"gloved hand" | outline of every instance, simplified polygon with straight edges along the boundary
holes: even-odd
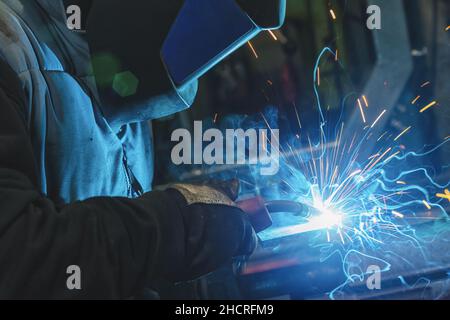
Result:
[[[256,235],[245,213],[235,205],[234,201],[238,197],[239,181],[221,182],[210,181],[205,184],[197,185],[175,184],[167,190],[175,202],[179,203],[184,226],[184,250],[181,250],[177,258],[179,265],[169,265],[161,271],[167,280],[180,281],[191,280],[211,272],[232,261],[232,258],[251,254],[256,247],[257,241]]]

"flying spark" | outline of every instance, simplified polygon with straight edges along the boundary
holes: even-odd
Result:
[[[371,126],[372,129],[382,117],[386,112],[388,110],[383,110],[382,112],[374,122]]]
[[[446,189],[444,194],[440,193],[438,193],[435,195],[439,198],[446,199],[450,202],[450,191],[447,189]]]
[[[366,96],[364,95],[362,96],[365,106],[368,107],[369,107],[369,104]]]
[[[431,210],[432,209],[430,205],[426,200],[422,200],[423,203],[428,210]]]
[[[401,137],[408,132],[411,128],[411,126],[408,127],[401,132],[394,140],[395,141],[399,140],[400,138]]]
[[[276,41],[278,41],[278,38],[277,37],[272,30],[268,30],[268,32],[272,38]]]
[[[414,105],[421,97],[419,94],[411,103]]]
[[[329,11],[333,20],[336,20],[337,18],[335,13],[333,9],[330,9]]]
[[[248,44],[250,48],[256,59],[260,58],[259,57],[255,49],[250,41],[248,41]]]
[[[362,117],[363,123],[366,123],[366,120],[363,108],[362,109],[362,105],[360,99],[357,100],[360,111]]]
[[[420,110],[420,113],[422,113],[429,109],[430,108],[436,105],[437,103],[438,102],[434,101],[432,102]]]

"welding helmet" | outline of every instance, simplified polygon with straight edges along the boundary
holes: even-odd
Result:
[[[92,65],[102,110],[106,118],[113,124],[122,124],[164,117],[187,108],[193,103],[197,90],[197,79],[238,48],[257,35],[260,31],[279,28],[284,21],[286,0],[126,0],[94,0],[87,23],[87,37],[91,51]]]

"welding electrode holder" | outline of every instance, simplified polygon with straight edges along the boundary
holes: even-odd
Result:
[[[304,214],[305,210],[304,206],[298,202],[281,200],[267,201],[263,198],[259,196],[236,202],[237,206],[245,213],[246,213],[253,228],[257,234],[269,228],[273,225],[273,222],[271,214],[276,213],[287,213],[285,212],[293,213]],[[235,259],[233,265],[233,271],[235,275],[240,275],[247,262],[249,257],[241,257]]]
[[[252,225],[256,233],[263,231],[271,227],[273,223],[272,219],[271,214],[276,213],[285,212],[300,213],[304,211],[304,207],[299,203],[292,201],[286,201],[282,200],[274,201],[265,201],[262,197],[258,196],[256,197],[240,201],[237,202],[238,207],[242,210],[247,214]]]
[[[238,207],[247,214],[252,225],[256,233],[258,233],[272,226],[272,219],[269,212],[266,207],[264,199],[261,197],[255,197],[243,201],[237,202]]]

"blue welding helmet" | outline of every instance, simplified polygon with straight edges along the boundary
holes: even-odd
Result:
[[[284,20],[286,0],[186,0],[177,17],[162,47],[162,59],[173,82],[178,87],[197,79],[231,53],[253,38],[261,31],[280,28]]]
[[[94,0],[88,17],[87,36],[91,53],[94,74],[103,112],[110,122],[120,124],[147,120],[166,116],[187,108],[193,103],[197,90],[197,80],[206,72],[263,30],[277,29],[284,23],[286,0],[126,0]]]

